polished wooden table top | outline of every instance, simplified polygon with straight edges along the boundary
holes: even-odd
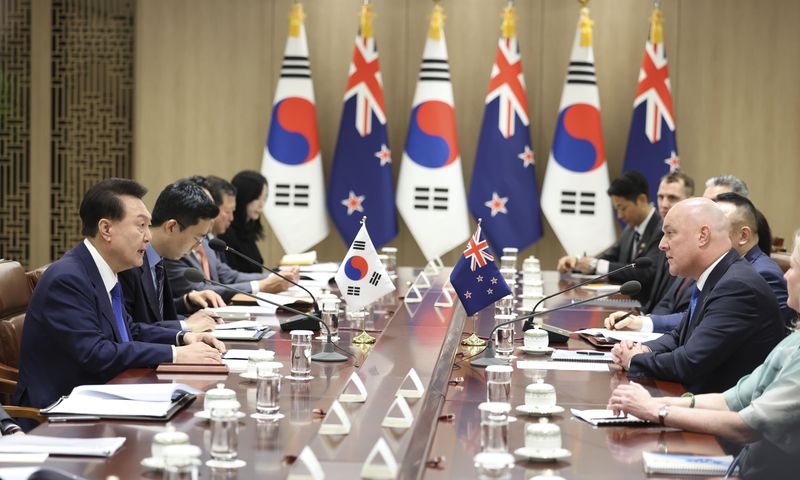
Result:
[[[394,303],[373,314],[366,326],[379,340],[370,347],[353,346],[350,341],[356,332],[342,330],[339,344],[355,356],[346,362],[333,364],[311,362],[314,379],[308,382],[283,381],[280,410],[287,417],[277,423],[262,423],[247,417],[240,422],[239,457],[248,463],[242,470],[227,472],[200,467],[201,478],[286,478],[293,468],[292,463],[307,445],[319,459],[327,478],[358,479],[364,460],[381,437],[388,443],[399,464],[398,478],[477,478],[471,457],[480,451],[478,405],[485,397],[484,371],[459,360],[460,354],[473,355],[459,346],[467,322],[457,299],[453,307],[434,307],[449,273],[449,268],[433,278],[420,303]],[[525,478],[550,468],[566,478],[642,478],[641,451],[684,451],[719,455],[722,451],[713,437],[655,428],[593,428],[565,413],[552,420],[561,427],[564,447],[572,450],[572,457],[565,463],[535,464],[519,461],[511,472],[512,478]],[[116,475],[121,478],[161,478],[161,473],[140,466],[141,459],[149,456],[153,435],[166,429],[164,423],[108,421],[94,423],[44,424],[36,428],[36,434],[72,437],[123,436],[128,440],[117,454],[107,459],[50,458],[46,464],[93,479]],[[623,374],[515,370],[512,382],[512,401],[515,406],[524,402],[524,386],[541,377],[556,387],[559,405],[566,407],[603,408],[614,382],[626,381]],[[217,376],[176,374],[164,376],[147,369],[129,370],[115,379],[114,383],[182,382],[206,391],[221,382],[236,392],[244,413],[255,412],[255,384],[234,374]],[[342,391],[352,372],[358,372],[368,390],[368,400],[362,404],[344,404],[353,426],[348,436],[326,436],[317,434],[323,415]],[[408,401],[415,418],[410,429],[387,429],[380,426],[401,382],[413,366],[426,389],[423,398]],[[191,443],[204,449],[202,460],[207,461],[210,436],[209,423],[193,416],[202,409],[202,397],[171,419],[175,429],[189,433]],[[578,307],[554,313],[545,321],[571,330],[599,324],[608,310],[596,306]],[[255,343],[227,342],[228,348],[266,348],[276,351],[276,360],[284,362],[283,374],[288,374],[291,343],[287,333],[280,333]],[[533,418],[522,417],[510,427],[510,449],[524,445],[523,428]],[[657,394],[679,394],[681,386],[667,382],[652,382],[645,385]],[[493,323],[491,308],[485,310],[478,325],[478,334],[487,335]],[[545,273],[545,290],[550,293],[560,287],[556,273]],[[420,270],[401,269],[401,292]],[[582,294],[577,293],[552,301],[552,306]],[[571,339],[569,347],[587,347],[581,340]],[[440,414],[454,414],[453,421],[439,421]],[[426,466],[428,460],[443,456],[443,462]],[[456,376],[465,379],[457,385],[448,385]],[[313,350],[320,351],[323,345],[315,340]]]

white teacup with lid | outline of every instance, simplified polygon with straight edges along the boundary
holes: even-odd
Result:
[[[528,424],[526,428],[525,448],[540,452],[550,452],[562,449],[560,428],[555,424],[551,423],[545,418],[540,418],[538,423],[534,423]]]
[[[204,404],[204,410],[210,414],[212,408],[217,402],[224,401],[236,401],[236,394],[234,390],[225,388],[224,383],[218,383],[216,387],[207,391],[205,395]]]
[[[539,379],[534,383],[527,385],[525,393],[525,405],[530,408],[544,410],[551,409],[556,406],[556,392],[553,385],[545,383],[543,379]]]
[[[156,459],[163,459],[165,455],[165,449],[168,447],[178,445],[189,445],[189,437],[187,433],[178,431],[175,428],[172,424],[168,424],[165,431],[155,434],[152,441],[151,450],[152,457]]]
[[[249,354],[248,359],[247,370],[247,374],[253,378],[257,377],[257,364],[262,362],[266,362],[274,360],[276,354],[272,351],[263,349],[258,349]]]
[[[548,332],[539,328],[537,324],[534,328],[529,329],[524,332],[524,346],[528,349],[546,349],[549,345]]]

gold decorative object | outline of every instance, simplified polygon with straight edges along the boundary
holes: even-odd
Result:
[[[471,335],[461,341],[461,345],[465,346],[474,347],[481,347],[486,345],[486,341],[479,338],[474,331]]]
[[[373,344],[376,342],[376,338],[367,333],[364,329],[362,332],[352,339],[352,344]]]

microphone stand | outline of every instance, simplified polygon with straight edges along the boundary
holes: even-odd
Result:
[[[545,301],[554,297],[573,290],[588,284],[592,283],[628,269],[635,268],[638,266],[646,267],[648,265],[638,265],[641,263],[651,263],[649,259],[645,257],[635,259],[632,263],[628,264],[602,275],[580,282],[565,289],[544,297],[537,302],[534,306],[531,312],[535,312],[538,307]],[[533,328],[533,325],[528,322],[523,326],[523,331]]]
[[[481,367],[485,367],[491,365],[504,365],[508,363],[504,360],[496,357],[496,353],[493,340],[495,331],[501,327],[549,313],[579,305],[620,293],[624,289],[621,288],[615,291],[584,299],[575,303],[571,303],[546,311],[537,312],[535,311],[530,314],[519,317],[515,319],[498,324],[491,330],[483,356],[471,361],[471,365]],[[627,282],[622,287],[633,282],[639,285],[639,290],[641,287],[638,281]]]
[[[325,327],[327,334],[327,339],[323,347],[323,351],[311,356],[311,360],[322,362],[339,362],[346,361],[347,357],[335,351],[335,348],[330,330],[327,324],[315,315],[307,314],[288,306],[279,304],[252,294],[243,290],[237,289],[213,280],[207,279],[197,270],[192,268],[185,271],[188,280],[195,282],[203,282],[223,287],[252,298],[258,301],[263,301],[279,308],[283,308],[304,318],[309,318],[315,320],[320,324]],[[202,277],[202,280],[195,277]],[[193,275],[194,271],[198,275]]]

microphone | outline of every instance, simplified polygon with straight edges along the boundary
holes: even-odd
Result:
[[[216,237],[209,240],[209,246],[214,250],[220,252],[230,252],[251,264],[263,269],[304,290],[312,299],[314,314],[318,317],[321,313],[318,303],[314,295],[305,287],[281,274],[277,271],[270,268],[258,262],[246,255],[228,246],[222,239]],[[301,320],[294,316],[291,321]]]
[[[563,294],[588,284],[605,278],[622,271],[633,268],[647,268],[653,265],[652,259],[645,257],[639,257],[629,264],[623,266],[605,274],[580,282],[565,289],[544,297],[534,305],[532,312],[535,312],[538,307],[545,301],[556,296]],[[526,323],[523,327],[523,331],[534,327],[530,322],[529,322]],[[638,291],[637,292],[630,295],[636,295]]]
[[[313,320],[315,325],[320,324],[325,327],[327,334],[327,339],[322,352],[316,354],[311,356],[312,360],[324,362],[335,362],[346,361],[347,357],[335,351],[331,333],[327,324],[318,317],[314,315],[304,313],[291,307],[273,302],[267,299],[261,298],[248,292],[208,279],[198,270],[194,268],[187,268],[184,272],[184,278],[189,281],[195,283],[208,283],[222,287],[250,297],[259,301],[263,301],[280,308],[283,308],[306,319]]]
[[[485,355],[470,362],[474,366],[484,367],[490,365],[501,365],[506,364],[506,361],[496,357],[493,340],[495,332],[498,328],[545,314],[579,305],[620,293],[628,296],[635,295],[641,290],[641,283],[635,280],[631,280],[622,285],[618,290],[593,297],[587,298],[577,302],[563,305],[547,311],[534,312],[497,325],[491,330],[485,351]]]

